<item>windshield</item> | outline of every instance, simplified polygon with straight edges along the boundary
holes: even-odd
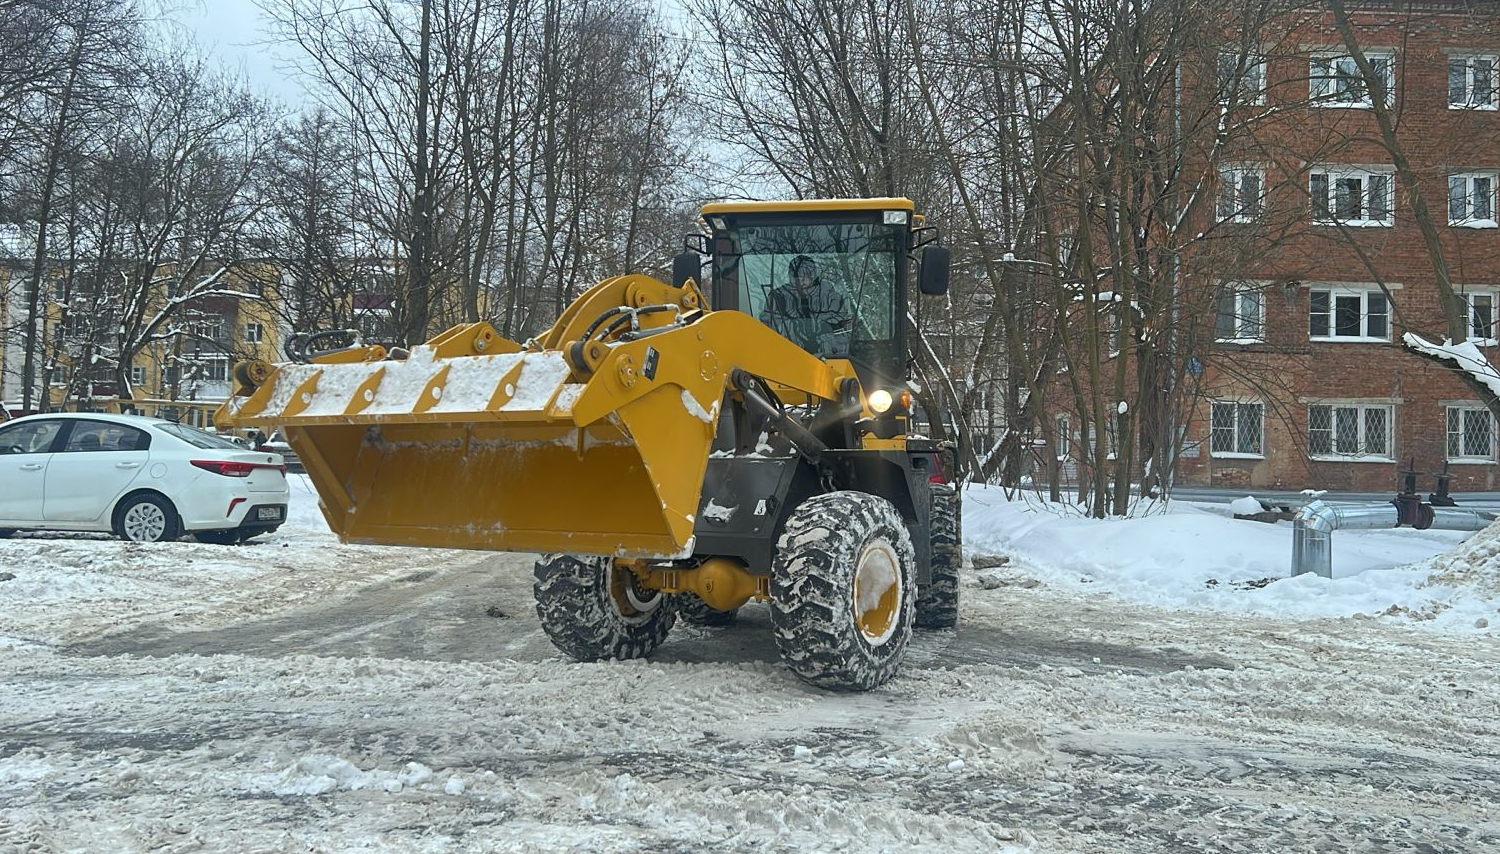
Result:
[[[241,445],[220,437],[192,427],[178,423],[162,421],[154,425],[158,430],[187,442],[201,449],[222,449],[243,451],[247,449]]]
[[[803,348],[822,357],[851,357],[878,364],[886,362],[898,343],[896,317],[896,233],[892,227],[870,223],[746,226],[738,228],[738,256],[723,259],[737,271],[738,306]]]

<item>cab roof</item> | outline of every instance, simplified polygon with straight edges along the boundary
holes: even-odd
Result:
[[[908,198],[866,198],[862,199],[832,199],[765,201],[732,201],[708,203],[703,206],[700,213],[704,216],[719,214],[778,213],[883,210],[897,210],[914,211],[914,203]]]

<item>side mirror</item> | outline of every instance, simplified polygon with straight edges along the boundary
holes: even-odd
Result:
[[[671,284],[677,288],[682,288],[689,279],[699,282],[702,270],[702,257],[696,252],[689,251],[680,253],[674,256],[673,260]]]
[[[928,246],[923,251],[920,259],[918,276],[920,290],[924,295],[941,296],[948,292],[949,282],[950,249],[939,246]]]

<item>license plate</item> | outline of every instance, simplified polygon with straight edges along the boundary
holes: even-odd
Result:
[[[282,517],[280,508],[274,507],[264,507],[258,508],[257,517],[260,520],[278,520]]]

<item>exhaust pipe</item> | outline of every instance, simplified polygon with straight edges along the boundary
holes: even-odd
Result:
[[[1367,530],[1408,526],[1418,529],[1433,529],[1467,531],[1480,531],[1494,521],[1496,515],[1455,507],[1436,507],[1423,503],[1416,496],[1402,497],[1392,502],[1354,506],[1330,504],[1317,499],[1303,506],[1293,518],[1293,550],[1291,574],[1295,576],[1311,572],[1325,578],[1332,578],[1331,536],[1334,531],[1344,529]]]

